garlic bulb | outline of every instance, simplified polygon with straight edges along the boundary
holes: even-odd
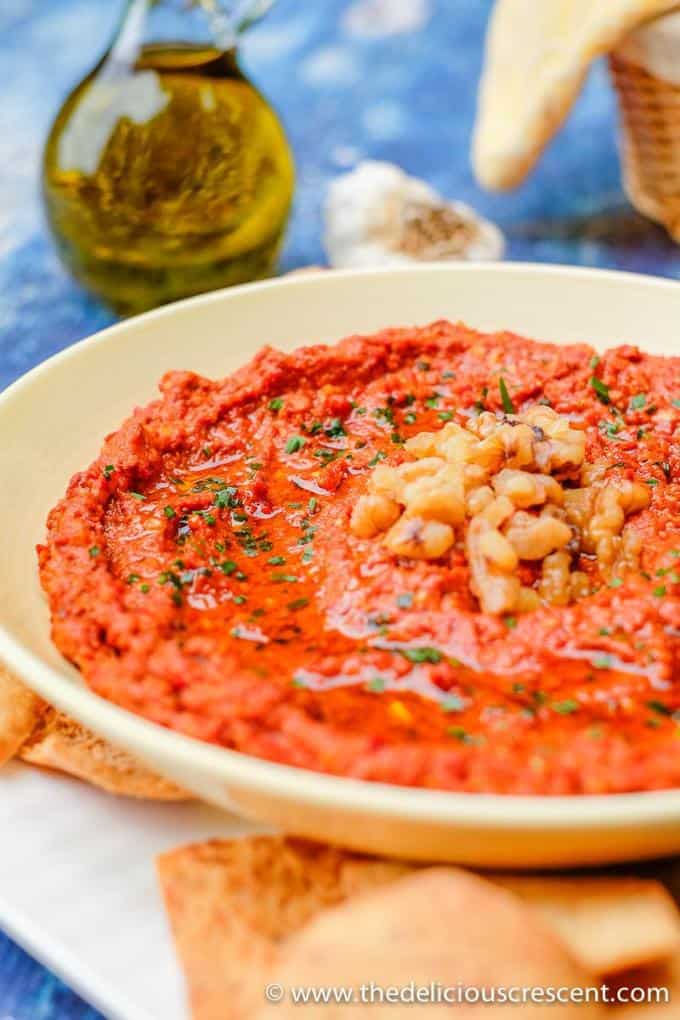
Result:
[[[425,182],[409,176],[396,166],[385,162],[365,161],[351,172],[336,179],[330,186],[325,213],[326,224],[325,244],[330,264],[337,268],[365,267],[380,265],[400,265],[424,261],[451,260],[496,260],[502,258],[505,245],[503,235],[495,225],[479,216],[466,204],[445,200]]]

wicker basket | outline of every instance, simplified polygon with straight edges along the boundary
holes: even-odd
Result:
[[[618,52],[610,56],[610,66],[613,82],[618,94],[621,113],[621,153],[624,187],[633,205],[643,214],[663,224],[674,239],[680,242],[680,86],[664,80],[631,62]]]

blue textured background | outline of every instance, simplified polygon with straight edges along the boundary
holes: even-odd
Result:
[[[603,66],[596,67],[570,121],[525,187],[507,196],[487,196],[476,187],[469,168],[468,152],[488,0],[408,0],[410,10],[422,8],[425,16],[409,35],[385,35],[377,18],[372,39],[351,31],[348,10],[369,0],[280,0],[274,12],[249,34],[243,49],[244,66],[281,111],[295,150],[299,176],[297,201],[281,268],[321,262],[320,208],[328,181],[363,157],[387,159],[428,180],[446,195],[467,200],[499,223],[508,235],[511,258],[618,267],[680,278],[680,252],[658,228],[640,218],[628,207],[620,187],[615,142],[615,105]],[[110,313],[71,282],[56,260],[43,226],[38,195],[38,168],[42,141],[52,118],[69,90],[90,67],[103,49],[122,3],[111,0],[0,0],[0,389],[52,353],[113,321]],[[96,1020],[97,1015],[0,934],[0,1020]],[[382,0],[384,8],[407,4],[405,0]]]

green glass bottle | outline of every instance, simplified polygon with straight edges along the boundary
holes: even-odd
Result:
[[[236,44],[239,33],[271,4],[270,0],[129,0],[116,39],[100,63],[69,96],[53,124],[44,152],[43,185],[47,216],[63,261],[84,285],[122,314],[131,314],[186,296],[263,277],[273,272],[288,217],[294,188],[294,166],[285,133],[273,109],[237,66]]]

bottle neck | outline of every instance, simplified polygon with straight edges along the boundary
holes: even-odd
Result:
[[[148,44],[180,43],[200,47],[213,47],[226,52],[234,49],[242,32],[267,12],[275,0],[127,0],[120,26],[109,54],[109,62],[114,65],[129,66],[135,62],[143,47]]]

